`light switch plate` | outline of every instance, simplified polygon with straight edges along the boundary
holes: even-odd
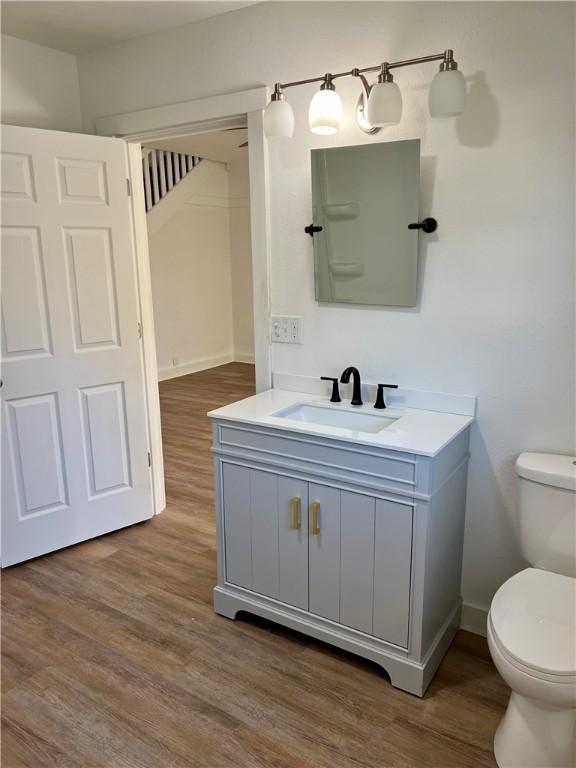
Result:
[[[271,342],[276,343],[302,344],[302,336],[303,322],[302,317],[294,316],[271,316]]]

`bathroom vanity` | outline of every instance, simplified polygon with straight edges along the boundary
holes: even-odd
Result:
[[[332,406],[327,397],[274,389],[212,412],[216,483],[218,546],[218,583],[214,590],[215,612],[234,619],[240,610],[259,615],[377,662],[387,671],[393,685],[422,697],[459,624],[461,606],[460,587],[469,437],[472,413],[451,413],[403,407],[377,411],[369,405],[351,408],[346,402]]]

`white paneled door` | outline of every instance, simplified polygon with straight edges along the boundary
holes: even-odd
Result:
[[[2,128],[1,229],[2,359],[2,566],[8,566],[152,517],[153,511],[143,364],[133,224],[128,188],[127,146],[122,140],[7,126]]]

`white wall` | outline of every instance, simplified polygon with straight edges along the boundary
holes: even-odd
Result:
[[[251,255],[248,229],[247,241],[245,219],[249,218],[248,201],[248,174],[232,165],[229,172],[223,163],[204,160],[156,206],[147,215],[159,378],[164,379],[223,364],[234,360],[253,362],[253,346],[251,284]],[[229,180],[233,182],[233,189],[229,192]]]
[[[69,131],[82,131],[77,63],[76,56],[2,34],[1,42],[1,122],[14,125]]]
[[[271,145],[272,310],[305,316],[305,344],[274,349],[275,370],[310,375],[338,373],[346,364],[358,364],[366,380],[392,380],[409,387],[479,395],[479,411],[472,439],[462,594],[468,603],[486,607],[498,585],[522,566],[513,529],[515,500],[514,459],[521,450],[574,451],[574,5],[567,3],[308,2],[263,4],[79,58],[82,103],[89,130],[95,117],[340,70],[452,48],[468,80],[470,96],[466,113],[456,121],[431,121],[427,111],[427,87],[436,69],[432,64],[397,73],[405,101],[403,122],[374,138],[364,137],[351,120],[359,85],[351,79],[337,83],[347,112],[343,130],[331,140],[311,136],[306,125],[306,110],[313,86],[289,92],[296,112],[295,139]],[[302,231],[311,218],[309,152],[312,147],[418,137],[422,138],[422,215],[434,214],[440,224],[437,236],[423,239],[420,276],[421,298],[415,310],[320,307],[314,302],[311,241]]]

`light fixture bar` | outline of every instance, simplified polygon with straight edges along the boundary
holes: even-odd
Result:
[[[275,84],[275,88],[285,89],[293,87],[317,82],[321,82],[325,80],[325,74],[323,76],[285,83],[279,83]]]
[[[452,49],[447,49],[442,53],[416,58],[387,63],[386,64],[387,69],[399,68],[433,61],[442,60],[448,62],[453,60],[453,53]],[[379,72],[382,68],[382,64],[359,69],[355,68],[350,70],[329,75],[332,80],[349,76],[353,76],[358,77],[365,73],[374,72]],[[325,82],[327,74],[321,76],[295,81],[283,83],[276,83],[275,88],[285,89],[302,85],[319,82]]]
[[[374,134],[384,127],[399,124],[402,114],[402,94],[392,75],[392,70],[440,60],[440,67],[430,86],[429,97],[429,109],[432,117],[453,117],[461,114],[465,106],[466,96],[466,82],[453,56],[453,49],[447,49],[441,53],[390,62],[385,61],[377,65],[360,68],[282,83],[277,82],[270,100],[264,112],[265,131],[268,138],[292,137],[294,130],[294,113],[284,94],[286,89],[309,84],[320,84],[320,89],[311,101],[308,116],[310,131],[322,135],[330,135],[339,131],[342,120],[342,103],[334,85],[335,80],[347,77],[355,77],[361,81],[362,89],[356,105],[356,122],[365,133]],[[377,80],[372,86],[367,79],[365,73],[378,73]]]
[[[453,51],[448,49],[442,53],[423,57],[393,62],[388,64],[388,69],[397,68],[444,59],[452,57]]]

